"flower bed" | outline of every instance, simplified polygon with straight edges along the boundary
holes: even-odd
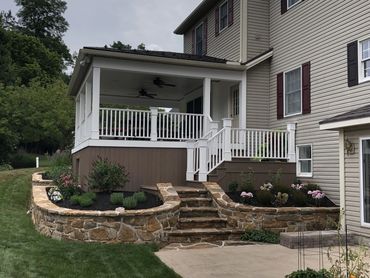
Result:
[[[37,230],[42,234],[57,239],[76,240],[90,242],[102,242],[107,243],[130,242],[138,243],[147,242],[160,242],[165,241],[165,232],[170,230],[176,226],[179,217],[180,199],[171,184],[157,184],[158,191],[163,204],[157,207],[148,209],[128,210],[109,210],[105,211],[95,210],[79,210],[60,207],[53,203],[48,197],[47,190],[50,184],[43,185],[41,174],[33,175],[37,180],[33,179],[32,198],[32,218]]]
[[[337,207],[283,207],[265,207],[243,204],[234,202],[222,189],[217,183],[209,183],[204,183],[204,185],[213,199],[213,202],[218,209],[220,214],[224,217],[228,219],[228,224],[233,227],[243,229],[263,229],[281,232],[288,232],[297,231],[301,229],[310,230],[318,230],[335,229],[339,219],[339,213],[340,209]]]

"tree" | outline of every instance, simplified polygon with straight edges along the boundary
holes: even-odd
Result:
[[[59,54],[59,56],[67,62],[71,62],[71,56],[67,47],[62,39],[65,33],[68,29],[69,24],[63,16],[67,8],[66,2],[62,0],[15,0],[16,3],[20,8],[17,14],[19,20],[18,22],[19,26],[25,33],[39,38],[44,45],[51,50]]]
[[[144,43],[142,43],[138,45],[137,48],[139,50],[146,50],[146,47]]]
[[[132,48],[132,46],[128,44],[124,44],[120,41],[115,42],[114,40],[113,44],[110,45],[111,48],[119,50],[131,50]]]

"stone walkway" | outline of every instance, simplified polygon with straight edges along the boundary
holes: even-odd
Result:
[[[206,248],[196,249],[203,246],[194,246],[195,249],[191,249],[183,250],[183,248],[177,248],[174,246],[173,250],[169,249],[163,249],[156,253],[160,259],[184,278],[206,278],[210,277],[247,278],[281,278],[293,271],[297,270],[298,258],[298,250],[289,249],[279,245],[247,245],[245,246],[230,246],[214,248]],[[318,249],[306,249],[306,266],[314,269],[318,269],[319,263]],[[324,248],[324,268],[329,266],[326,254],[327,248]]]

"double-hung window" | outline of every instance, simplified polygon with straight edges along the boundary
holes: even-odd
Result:
[[[370,39],[366,39],[368,40],[360,41],[359,44],[359,71],[359,81],[362,82],[370,80]]]
[[[302,146],[297,146],[297,176],[300,177],[312,177],[312,145],[300,145]]]
[[[290,9],[291,8],[300,2],[302,1],[300,0],[287,0],[287,8]]]
[[[203,55],[203,24],[202,22],[195,30],[195,45],[196,49],[195,54],[198,55]]]
[[[219,10],[220,16],[219,14],[220,21],[219,25],[220,23],[219,30],[220,32],[228,26],[228,1],[226,1],[220,6]]]
[[[301,71],[301,67],[284,73],[284,116],[290,116],[300,114],[302,113],[302,84],[301,80],[302,76]]]

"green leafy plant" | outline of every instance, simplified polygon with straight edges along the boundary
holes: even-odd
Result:
[[[308,199],[307,194],[301,191],[294,190],[293,192],[292,190],[291,197],[293,202],[295,206],[302,207],[306,206],[308,202]]]
[[[9,164],[3,163],[5,164],[0,164],[0,172],[3,171],[13,170],[13,167]]]
[[[278,169],[275,174],[270,174],[270,180],[272,184],[276,187],[281,185],[282,169]]]
[[[283,193],[290,194],[293,190],[291,186],[288,186],[284,184],[277,184],[279,185],[274,185],[273,189],[271,190],[276,194],[280,192]]]
[[[72,164],[72,159],[71,152],[68,150],[64,150],[66,151],[57,152],[53,154],[50,158],[50,163],[51,167],[58,167],[69,166],[69,168]]]
[[[285,276],[287,278],[334,278],[328,271],[324,269],[319,271],[314,270],[309,268],[305,269],[307,270],[302,270],[296,271],[290,274]]]
[[[124,194],[122,193],[112,193],[110,196],[110,200],[111,204],[116,205],[122,205],[124,197]]]
[[[230,192],[234,193],[237,192],[239,185],[235,180],[234,182],[230,183],[228,187],[229,191]]]
[[[26,168],[34,168],[36,164],[36,156],[32,154],[30,154],[22,150],[19,150],[17,153],[10,155],[10,162],[11,166],[15,169]]]
[[[283,193],[279,192],[275,195],[275,199],[274,202],[275,206],[279,207],[283,206],[288,202],[289,196],[287,193]]]
[[[320,190],[321,192],[321,189],[319,185],[315,184],[307,184],[304,188],[304,192],[313,191]]]
[[[72,205],[76,205],[80,203],[79,202],[80,195],[74,195],[70,197],[70,202]]]
[[[133,194],[133,198],[135,198],[139,204],[140,203],[146,202],[147,198],[146,194],[144,193],[146,192],[137,192]]]
[[[128,175],[124,167],[116,163],[111,162],[107,159],[103,159],[100,157],[92,163],[92,169],[90,173],[88,178],[89,184],[92,188],[102,191],[106,191],[110,192],[115,189],[125,186],[128,181]]]
[[[256,191],[256,189],[254,185],[255,181],[254,174],[254,172],[250,167],[247,173],[242,173],[241,176],[241,181],[242,179],[241,186],[241,190],[243,191],[255,193]]]
[[[137,201],[135,197],[131,196],[129,197],[124,198],[122,203],[124,208],[129,209],[133,209],[137,207]]]
[[[280,235],[273,232],[265,230],[261,229],[263,230],[246,230],[246,232],[242,235],[241,240],[247,241],[262,242],[276,244],[280,242]]]
[[[256,193],[256,199],[258,203],[264,206],[270,206],[274,200],[274,195],[269,191],[265,191],[261,190]]]
[[[83,194],[79,196],[79,203],[81,207],[87,207],[91,206],[94,202],[94,201],[89,195]]]

